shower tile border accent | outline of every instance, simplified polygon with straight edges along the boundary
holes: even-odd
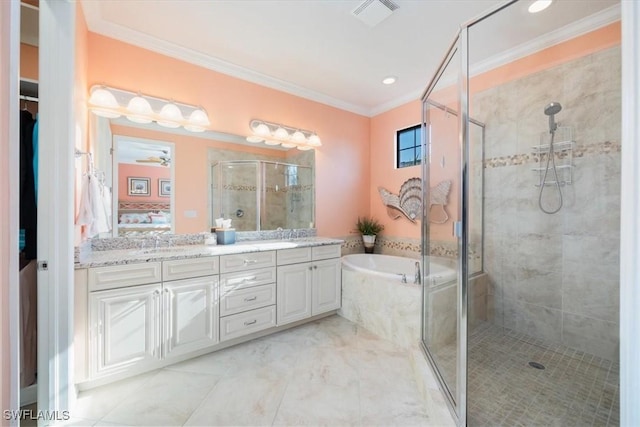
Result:
[[[484,168],[495,168],[499,167],[521,165],[531,163],[538,163],[545,158],[546,154],[539,155],[532,153],[526,153],[507,156],[503,156],[485,159],[484,164]],[[621,145],[619,141],[604,141],[606,142],[580,146],[576,146],[573,150],[573,157],[580,158],[587,156],[621,152]],[[558,159],[566,158],[566,152],[556,152],[554,156]]]

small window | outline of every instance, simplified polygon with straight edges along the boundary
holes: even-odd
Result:
[[[422,132],[420,124],[415,126],[397,131],[396,140],[397,145],[396,162],[396,167],[399,168],[407,167],[421,164],[421,148]]]

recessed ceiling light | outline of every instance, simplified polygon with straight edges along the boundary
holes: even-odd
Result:
[[[382,83],[386,85],[390,85],[395,83],[397,79],[397,77],[393,76],[386,76],[382,81]]]
[[[541,11],[547,8],[551,5],[552,1],[553,0],[537,0],[533,2],[532,2],[528,9],[529,13],[536,13]]]

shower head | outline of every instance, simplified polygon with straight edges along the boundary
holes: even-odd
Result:
[[[551,133],[555,132],[557,128],[557,124],[556,124],[554,116],[561,111],[562,107],[560,103],[556,102],[551,102],[545,107],[544,111],[545,115],[549,115],[549,128]]]

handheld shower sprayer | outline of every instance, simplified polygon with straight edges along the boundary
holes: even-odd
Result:
[[[562,109],[561,103],[556,102],[550,102],[544,109],[544,114],[549,116],[549,133],[551,134],[549,146],[549,150],[547,154],[546,165],[542,179],[540,183],[540,188],[538,200],[538,205],[543,212],[547,214],[555,214],[561,210],[563,203],[563,195],[560,187],[560,183],[555,162],[554,145],[554,138],[558,125],[555,121],[555,114],[559,113]],[[553,171],[554,179],[556,179],[550,183],[555,184],[558,195],[558,205],[556,209],[548,210],[543,207],[542,199],[544,190],[547,183],[547,176],[550,169]]]
[[[557,129],[557,124],[555,121],[555,114],[559,113],[562,109],[561,103],[556,102],[552,102],[546,106],[544,110],[545,115],[549,116],[549,125],[550,133],[554,133]]]

